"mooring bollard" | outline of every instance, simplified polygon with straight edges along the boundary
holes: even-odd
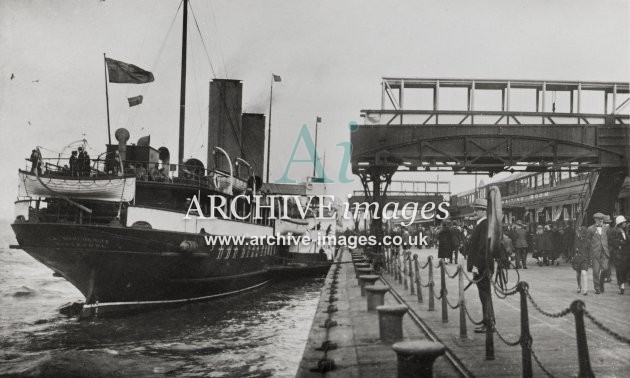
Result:
[[[428,285],[429,287],[429,307],[428,311],[434,311],[435,304],[434,303],[434,288],[433,273],[433,269],[432,256],[428,256],[429,277]]]
[[[356,274],[357,282],[360,286],[360,276],[363,275],[371,275],[373,272],[374,271],[370,268],[358,268],[360,269],[356,269]]]
[[[530,332],[529,325],[528,312],[527,297],[528,283],[524,281],[520,281],[517,286],[517,289],[520,295],[521,328],[521,336],[520,341],[522,352],[522,377],[532,377],[533,375],[531,355],[531,344],[532,338]]]
[[[467,339],[467,329],[466,316],[465,312],[466,310],[465,305],[466,307],[465,300],[465,284],[464,279],[463,268],[461,264],[458,267],[458,284],[459,298],[460,330],[460,339]]]
[[[571,303],[570,308],[575,318],[576,332],[579,366],[579,372],[578,377],[583,378],[590,378],[595,376],[591,367],[587,341],[584,323],[584,315],[585,303],[579,300],[577,300]]]
[[[442,313],[442,322],[447,324],[448,320],[448,312],[447,295],[448,293],[446,287],[446,283],[445,264],[445,260],[441,258],[440,262],[441,286],[440,290]]]
[[[360,288],[361,296],[366,296],[365,287],[367,285],[374,285],[376,281],[381,277],[377,275],[360,275],[359,278],[359,284]]]
[[[414,254],[414,266],[416,282],[417,292],[418,302],[421,303],[423,302],[422,289],[419,268],[418,256]]]
[[[387,343],[399,341],[403,339],[402,321],[404,314],[408,311],[408,307],[405,305],[384,305],[382,306],[377,306],[376,309],[378,311],[380,340]]]
[[[407,260],[408,262],[409,282],[410,292],[411,295],[415,295],[414,283],[413,274],[412,259],[410,258]],[[415,259],[415,254],[414,257]]]
[[[416,341],[407,341],[395,343],[392,347],[397,354],[398,366],[398,377],[410,378],[413,377],[433,377],[433,366],[434,362],[437,358],[445,353],[445,348],[442,344],[425,340],[418,340]]]
[[[375,311],[378,306],[384,305],[384,298],[385,294],[389,291],[389,287],[383,286],[371,285],[373,286],[365,286],[365,289],[367,297],[367,311],[370,312]]]

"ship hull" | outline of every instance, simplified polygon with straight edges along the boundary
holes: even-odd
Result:
[[[180,305],[185,303],[224,297],[260,287],[272,279],[273,271],[269,269],[276,259],[276,250],[267,245],[253,250],[240,246],[207,246],[202,235],[185,233],[106,226],[32,223],[25,222],[12,224],[21,249],[62,276],[80,290],[85,297],[84,315],[101,315],[133,311],[154,307]],[[180,247],[184,241],[187,248]]]

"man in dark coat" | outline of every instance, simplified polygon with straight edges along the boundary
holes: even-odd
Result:
[[[78,159],[77,155],[77,151],[76,150],[71,152],[71,156],[69,159],[69,164],[70,172],[72,176],[76,176],[77,174],[77,163]]]
[[[438,258],[443,259],[451,259],[452,257],[453,246],[452,241],[452,236],[450,228],[450,221],[445,220],[442,225],[437,237],[438,241]]]
[[[514,247],[516,250],[516,265],[515,263],[517,269],[527,269],[526,263],[528,243],[527,242],[527,231],[524,224],[517,222],[517,228],[514,233],[515,234]]]
[[[605,227],[603,223],[605,215],[599,212],[593,215],[595,222],[596,223],[588,227],[586,239],[587,241],[587,254],[592,257],[593,277],[593,282],[596,294],[599,294],[604,291],[604,283],[602,273],[608,267],[609,251],[608,246],[607,227]]]
[[[456,265],[458,262],[458,257],[460,248],[462,244],[462,232],[455,220],[450,228],[452,245],[453,250],[452,253],[452,260]]]
[[[494,317],[494,313],[492,304],[491,283],[491,279],[494,269],[494,263],[488,264],[487,261],[486,249],[488,228],[488,221],[486,216],[487,202],[485,199],[477,199],[474,204],[475,212],[479,218],[472,234],[468,250],[467,269],[469,272],[473,272],[473,280],[479,280],[477,284],[479,296],[482,306],[484,324],[474,330],[477,333],[485,333],[488,327],[492,327]]]

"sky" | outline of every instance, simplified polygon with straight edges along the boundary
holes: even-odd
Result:
[[[380,107],[380,77],[463,78],[604,81],[630,81],[629,3],[625,1],[589,0],[413,0],[403,1],[349,0],[345,1],[258,0],[190,0],[204,43],[200,37],[193,17],[189,12],[189,52],[185,156],[206,160],[208,84],[213,77],[243,80],[243,111],[268,113],[271,73],[282,76],[282,81],[273,85],[271,181],[281,177],[301,126],[306,123],[313,132],[315,117],[320,116],[318,151],[326,157],[326,170],[333,179],[337,177],[343,150],[335,145],[350,140],[348,122],[360,120],[360,110]],[[11,219],[17,191],[17,169],[23,166],[33,147],[42,145],[45,157],[57,156],[70,142],[87,138],[93,157],[104,150],[107,133],[103,55],[140,66],[154,73],[155,82],[143,85],[109,84],[111,131],[123,126],[131,132],[130,142],[150,134],[153,147],[167,146],[177,156],[181,38],[181,10],[178,14],[179,0],[1,0],[0,5],[0,147],[0,218]],[[440,174],[440,180],[450,180],[453,193],[474,187],[474,176]],[[436,180],[437,173],[395,174],[394,180]],[[361,188],[357,176],[352,184],[330,186],[330,191],[338,196]],[[297,165],[290,172],[298,180],[311,173],[310,164]],[[126,98],[143,94],[144,104],[129,109]]]

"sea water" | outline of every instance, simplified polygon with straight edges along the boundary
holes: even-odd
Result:
[[[275,283],[254,291],[225,299],[120,318],[80,321],[60,315],[56,310],[62,304],[83,299],[82,295],[62,278],[54,277],[51,271],[21,250],[7,249],[12,237],[4,236],[0,250],[0,375],[98,376],[107,375],[132,376],[152,376],[175,375],[220,377],[234,376],[245,377],[294,376],[297,370],[316,308],[323,279],[308,279]]]

